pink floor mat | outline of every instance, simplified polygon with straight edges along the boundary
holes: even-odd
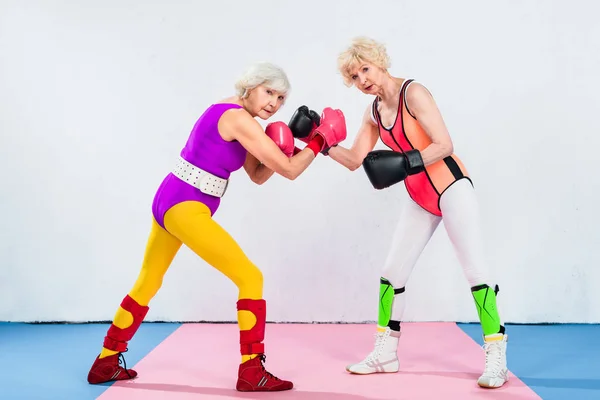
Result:
[[[373,348],[375,325],[317,324],[267,324],[265,344],[267,357],[265,367],[274,375],[294,382],[295,386],[292,391],[269,393],[240,393],[235,390],[239,361],[239,332],[236,324],[184,324],[135,366],[140,376],[134,380],[115,383],[98,398],[102,400],[143,399],[149,400],[164,399],[307,399],[347,400],[370,399],[447,399],[452,400],[481,399],[509,399],[513,400],[540,399],[538,395],[511,373],[509,383],[499,389],[482,389],[475,384],[484,367],[484,353],[480,346],[453,323],[404,323],[402,327],[403,335],[400,341],[400,373],[360,376],[347,373],[344,368],[348,363],[361,361]],[[510,340],[509,336],[508,353],[510,368]]]

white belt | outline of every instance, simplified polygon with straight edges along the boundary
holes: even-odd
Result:
[[[220,178],[193,165],[181,157],[179,159],[175,167],[172,172],[177,177],[183,181],[197,188],[202,192],[209,195],[217,197],[223,197],[229,184],[227,179]]]

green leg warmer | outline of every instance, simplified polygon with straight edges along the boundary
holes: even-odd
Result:
[[[471,288],[472,294],[474,299],[481,324],[484,336],[505,332],[503,327],[502,327],[496,304],[496,295],[499,289],[497,285],[494,290],[485,284],[477,286]]]
[[[404,288],[394,289],[390,282],[384,278],[380,278],[379,304],[378,321],[378,325],[381,327],[386,327],[390,322],[392,314],[392,308],[394,300],[394,295],[400,294],[404,292]],[[394,323],[397,325],[400,322],[398,321]],[[391,328],[397,330],[400,328]]]
[[[391,284],[386,279],[382,278],[380,280],[379,302],[378,321],[378,325],[381,327],[385,327],[388,325],[391,315],[391,311],[394,298],[394,290]]]

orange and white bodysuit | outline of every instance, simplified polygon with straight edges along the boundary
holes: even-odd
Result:
[[[452,185],[460,179],[466,179],[470,181],[467,170],[457,155],[453,154],[445,158],[427,166],[424,172],[408,176],[404,181],[405,185],[410,196],[417,204],[434,215],[441,216],[440,201],[442,194]],[[377,106],[378,102],[377,98],[373,104],[372,118],[378,126],[380,138],[384,144],[394,151],[403,152],[415,149],[422,151],[433,142],[414,116],[410,112],[405,101],[405,94],[408,87],[413,80],[405,80],[401,89],[398,110],[396,119],[391,127],[385,127],[381,122]]]

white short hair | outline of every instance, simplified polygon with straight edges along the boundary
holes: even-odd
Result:
[[[290,90],[291,86],[287,76],[281,67],[268,62],[260,62],[250,66],[239,79],[235,83],[236,94],[243,98],[247,96],[248,91],[260,85],[264,85],[283,94],[286,98]]]

